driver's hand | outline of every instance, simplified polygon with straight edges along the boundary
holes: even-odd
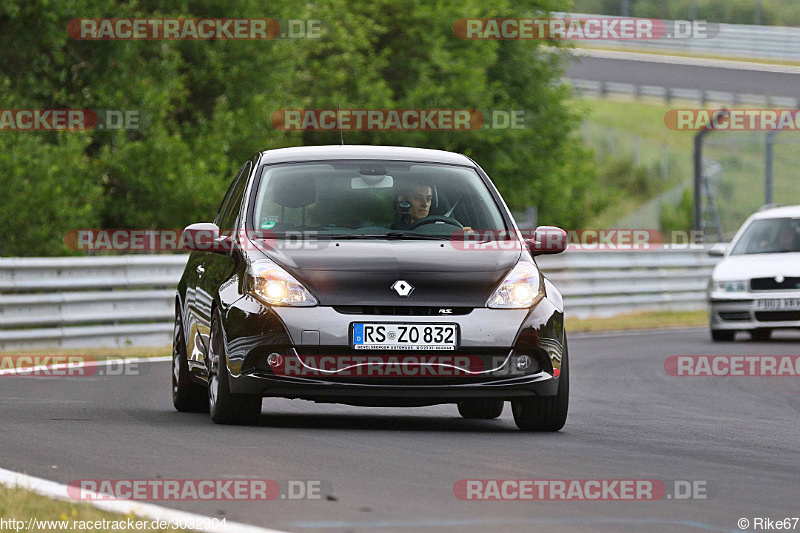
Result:
[[[462,228],[464,232],[475,233],[475,231],[470,227],[466,227],[466,226]]]

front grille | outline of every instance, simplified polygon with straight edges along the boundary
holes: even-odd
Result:
[[[368,306],[348,305],[346,306],[334,306],[334,310],[342,314],[355,315],[374,315],[397,316],[444,316],[467,315],[474,309],[467,307],[412,306]],[[451,312],[440,312],[447,310]]]
[[[737,311],[735,312],[719,312],[720,319],[728,321],[750,321],[750,313],[746,311]]]
[[[787,290],[796,290],[800,289],[800,277],[787,277],[780,283],[773,277],[766,278],[755,278],[751,279],[751,291],[764,291]]]
[[[763,322],[777,322],[800,321],[800,311],[764,311],[755,313],[756,320]]]

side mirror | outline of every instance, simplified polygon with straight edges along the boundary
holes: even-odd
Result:
[[[709,256],[716,257],[723,257],[727,251],[727,243],[715,243],[707,252]]]
[[[220,229],[215,223],[196,223],[188,226],[184,229],[181,239],[181,242],[187,250],[204,252],[225,253],[229,252],[232,239],[228,236],[220,237]]]
[[[568,245],[568,236],[566,231],[560,228],[552,226],[540,226],[535,230],[533,239],[527,239],[525,242],[529,249],[532,255],[537,256],[537,255],[556,254],[565,251]]]

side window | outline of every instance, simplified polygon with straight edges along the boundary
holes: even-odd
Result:
[[[232,195],[236,185],[237,184],[245,169],[248,168],[249,160],[237,173],[235,177],[232,181],[221,203],[217,213],[214,220],[214,223],[221,227],[221,221],[224,212],[229,202],[229,200]]]
[[[251,166],[249,161],[241,170],[231,191],[227,203],[223,209],[220,220],[218,224],[221,229],[221,235],[225,236],[231,235],[237,218],[240,212],[244,192],[248,181],[249,171]]]

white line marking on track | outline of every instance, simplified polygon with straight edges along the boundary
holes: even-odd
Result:
[[[155,520],[162,520],[195,521],[211,518],[202,515],[171,509],[148,503],[144,503],[126,500],[74,500],[68,496],[66,485],[0,468],[0,484],[12,488],[16,487],[28,490],[49,497],[74,503],[85,503],[105,511],[123,514],[133,514],[140,517]],[[203,531],[214,533],[282,533],[286,532],[226,520],[225,527],[214,529],[204,529]]]
[[[161,357],[141,358],[130,358],[110,359],[94,360],[91,358],[81,366],[106,366],[112,364],[122,364],[156,362],[163,362],[172,360],[172,356],[159,356]],[[68,369],[75,368],[75,363],[60,363],[52,365],[42,365],[31,367],[0,369],[0,376],[5,375],[27,374],[31,372],[37,372]],[[0,355],[0,358],[5,357],[48,357],[45,355],[23,355],[12,355],[4,356]],[[79,358],[83,356],[78,355],[66,356],[50,356],[53,357],[65,358],[72,357]]]

